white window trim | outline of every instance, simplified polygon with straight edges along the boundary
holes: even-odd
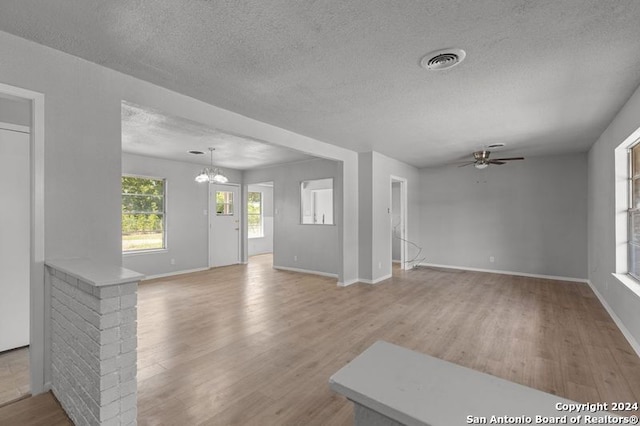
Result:
[[[247,202],[247,231],[248,239],[255,239],[264,238],[264,192],[260,191],[248,191],[247,195],[251,193],[260,193],[260,231],[260,235],[254,236],[249,236],[249,216],[253,216],[248,212],[248,201]],[[246,199],[248,200],[248,195]]]
[[[613,274],[619,281],[637,295],[640,296],[640,283],[632,276],[628,272],[629,251],[628,246],[628,225],[629,227],[628,211],[630,199],[630,168],[629,149],[634,145],[640,141],[640,127],[631,134],[614,150],[615,195],[615,271]]]
[[[123,173],[121,177],[127,177],[140,178],[154,180],[162,180],[164,183],[163,208],[163,248],[157,248],[125,251],[121,249],[122,256],[131,256],[151,254],[158,254],[168,252],[168,240],[167,217],[168,193],[168,179],[164,177],[143,175],[127,173]],[[121,238],[122,236],[122,224],[121,226]],[[122,196],[122,189],[121,194]]]

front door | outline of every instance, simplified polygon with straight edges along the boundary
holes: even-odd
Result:
[[[210,184],[210,208],[209,263],[209,267],[216,267],[236,264],[240,263],[240,233],[241,203],[239,185],[217,184]]]

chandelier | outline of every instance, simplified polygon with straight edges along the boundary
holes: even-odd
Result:
[[[222,170],[218,168],[213,166],[213,152],[216,148],[209,147],[211,158],[210,168],[203,168],[202,172],[195,177],[195,181],[199,183],[209,182],[210,183],[227,183],[228,179],[225,175]]]

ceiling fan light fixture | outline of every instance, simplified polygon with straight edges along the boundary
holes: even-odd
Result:
[[[489,164],[488,163],[484,163],[480,162],[474,164],[475,168],[479,169],[483,169],[487,168]]]

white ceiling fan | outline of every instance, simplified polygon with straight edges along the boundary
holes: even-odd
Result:
[[[478,169],[483,169],[491,165],[504,165],[508,161],[520,160],[524,160],[524,157],[499,158],[495,159],[490,159],[490,151],[486,150],[481,150],[473,153],[474,160],[462,164],[458,167],[464,167],[472,164]]]

